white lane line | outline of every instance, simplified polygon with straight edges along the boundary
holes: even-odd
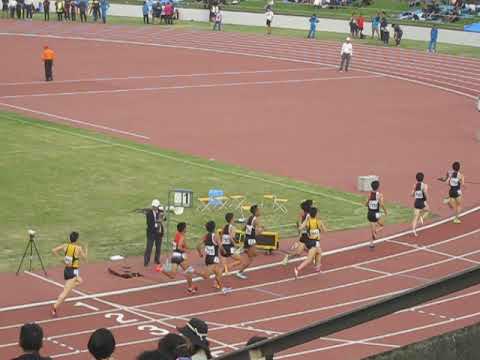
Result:
[[[471,263],[476,265],[480,265],[480,262],[466,258],[465,256],[457,256],[444,252],[435,250],[429,247],[418,246],[418,245],[408,243],[408,242],[393,240],[389,240],[388,242],[406,246],[412,248],[417,248],[423,251],[442,256],[451,258],[454,260],[459,260]]]
[[[65,121],[72,123],[91,127],[119,134],[126,135],[146,140],[150,140],[150,138],[141,134],[131,132],[97,124],[85,121],[78,120],[54,114],[20,106],[10,104],[2,102],[0,102],[0,107],[7,107],[13,109],[45,116]]]
[[[36,37],[42,38],[53,39],[78,40],[95,42],[119,44],[128,44],[132,45],[182,49],[208,52],[238,55],[283,61],[287,61],[306,64],[329,66],[334,67],[334,65],[315,61],[309,61],[296,58],[283,57],[238,51],[228,50],[223,50],[211,48],[204,46],[199,47],[174,44],[169,45],[149,42],[134,41],[110,39],[106,38],[92,38],[77,36],[50,35],[30,33],[19,33],[1,32],[0,36]],[[412,79],[405,77],[374,71],[360,69],[356,71],[366,72],[371,74],[380,75],[395,79],[409,82],[424,86],[430,87],[459,95],[472,99],[476,99],[476,96],[467,93],[442,86],[429,83],[425,81]]]
[[[414,253],[419,251],[419,249],[411,249],[406,251],[368,260],[358,263],[324,271],[324,274],[327,274],[370,264],[387,260]],[[243,291],[253,289],[260,287],[275,285],[287,282],[295,281],[293,277],[284,279],[267,282],[260,284],[247,286],[239,288],[234,288],[231,292]],[[157,305],[159,305],[183,301],[188,301],[191,297],[184,297],[170,300],[157,301],[134,306],[134,308],[139,308]],[[434,243],[428,246],[436,246],[458,240],[471,235],[480,231],[478,228],[477,230]],[[218,296],[218,293],[211,293],[207,294],[202,294],[195,297],[197,298]],[[299,277],[303,279],[311,277],[318,277],[318,273],[313,273]],[[396,276],[400,275],[404,277],[407,276],[403,273],[387,273],[388,276]],[[333,286],[335,287],[325,288],[323,291],[337,290],[338,286]],[[291,261],[291,262],[298,261],[303,261],[304,258],[300,258]],[[412,278],[424,281],[426,279],[414,277]],[[330,255],[326,251],[325,256]],[[357,282],[352,282],[349,286]],[[280,261],[277,265],[281,265]]]
[[[119,304],[99,298],[93,297],[92,299],[102,304],[104,304],[132,314],[165,326],[171,328],[175,329],[175,326],[161,320],[153,318],[145,314],[141,313],[130,307]],[[30,272],[31,271],[25,271],[25,273],[33,277],[43,281],[51,284],[60,288],[64,288],[64,285],[56,281],[49,279],[44,276]],[[237,348],[225,343],[210,337],[210,342],[219,344],[230,348],[235,351]],[[85,296],[86,294],[76,289],[71,291],[80,295]]]
[[[153,285],[104,293],[98,293],[74,297],[67,299],[68,302],[114,295],[118,295],[147,290],[154,289],[171,285],[183,284],[184,280],[168,283]],[[406,251],[377,258],[350,265],[345,266],[325,271],[324,274],[340,271],[351,268],[355,266],[360,266],[395,258],[399,256],[411,254],[419,251],[419,249],[411,249]],[[6,307],[0,308],[0,312],[10,311],[54,304],[54,300]],[[241,287],[233,290],[233,292],[242,291],[294,281],[291,277],[285,279],[279,280],[253,285]],[[188,300],[192,297],[183,297],[174,299],[154,302],[134,306],[131,308],[139,308]],[[480,232],[480,228],[473,231],[437,242],[428,246],[436,246],[467,237],[473,234]],[[350,247],[335,250],[325,253],[325,256],[332,254],[368,246],[369,242],[365,242],[362,247],[355,245]],[[249,268],[250,271],[256,271],[260,269],[268,268],[281,265],[281,262],[275,263]],[[376,241],[384,241],[405,235],[405,233],[396,234]],[[426,226],[433,228],[451,220],[446,219]],[[200,298],[206,297],[218,296],[218,293],[210,293],[208,294],[201,294],[195,297]],[[466,211],[460,216],[464,216],[476,211],[477,208]],[[319,275],[315,273],[313,274],[308,274],[302,277],[302,279]],[[304,257],[291,261],[303,261]],[[9,326],[5,327],[0,327],[0,330],[12,327]],[[57,321],[55,318],[51,321]],[[332,290],[338,287],[333,287]],[[51,320],[44,320],[47,322]]]
[[[231,310],[238,309],[246,307],[272,303],[318,294],[325,292],[347,287],[356,286],[365,283],[393,277],[428,268],[453,261],[456,259],[448,258],[442,260],[431,263],[418,266],[413,268],[409,268],[395,273],[389,273],[375,277],[341,285],[335,287],[324,289],[320,289],[302,293],[299,293],[283,297],[241,304],[224,307],[219,307],[215,309],[180,315],[183,317],[191,317]],[[480,253],[480,249],[464,255],[464,256]],[[423,284],[425,281],[418,280]]]
[[[38,81],[20,82],[0,83],[0,86],[9,86],[32,85],[40,84],[42,85],[51,86],[57,84],[82,83],[83,82],[98,82],[124,80],[161,79],[197,77],[222,76],[258,74],[284,73],[293,72],[319,71],[320,70],[331,70],[331,68],[319,67],[310,67],[306,68],[276,69],[257,70],[235,71],[230,71],[206,73],[178,74],[145,75],[136,75],[120,77],[108,77],[88,78],[76,79],[56,80],[53,82]]]
[[[202,89],[208,88],[227,87],[258,86],[282,84],[297,84],[324,81],[352,80],[359,79],[370,79],[383,77],[380,75],[367,75],[365,76],[350,76],[324,77],[297,79],[276,80],[254,81],[217,83],[190,85],[178,85],[153,87],[133,88],[98,90],[77,91],[45,93],[46,92],[32,94],[12,95],[0,96],[0,99],[5,100],[22,98],[39,97],[70,96],[92,95],[109,94],[129,93],[134,92],[151,92],[167,90]]]

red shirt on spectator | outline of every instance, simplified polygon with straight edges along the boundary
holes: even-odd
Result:
[[[364,18],[361,14],[359,17],[358,15],[357,21],[357,25],[359,29],[363,29],[364,27]]]

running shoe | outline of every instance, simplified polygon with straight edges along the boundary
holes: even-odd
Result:
[[[223,287],[221,290],[223,294],[226,294],[231,292],[232,290],[232,288],[227,287]]]
[[[294,267],[294,273],[295,279],[298,279],[299,273],[298,269],[296,268],[298,267]]]
[[[53,317],[57,317],[57,310],[53,305],[51,308],[51,316]]]
[[[190,294],[195,294],[198,290],[199,289],[195,286],[194,286],[190,288],[187,288],[187,292]]]
[[[461,220],[457,217],[455,219],[454,217],[453,223],[456,224],[461,224]]]
[[[373,242],[369,244],[369,248],[370,250],[374,250],[375,246],[375,245]]]
[[[319,266],[315,266],[315,270],[317,273],[321,273],[322,272],[321,267],[321,265],[317,265]]]
[[[414,229],[412,232],[414,236],[414,237],[418,237],[417,231]]]
[[[288,255],[285,255],[284,259],[282,260],[282,264],[283,266],[287,266],[288,265],[289,257]]]
[[[242,280],[248,279],[248,277],[245,273],[244,275],[244,272],[237,272],[235,276],[240,279],[244,279]]]

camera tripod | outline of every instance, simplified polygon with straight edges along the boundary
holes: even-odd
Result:
[[[29,254],[29,271],[32,271],[32,265],[33,255],[34,251],[40,262],[41,266],[42,269],[45,275],[47,275],[47,273],[42,260],[35,241],[35,233],[33,232],[29,232],[29,240],[16,273],[18,276],[21,269],[27,254]]]

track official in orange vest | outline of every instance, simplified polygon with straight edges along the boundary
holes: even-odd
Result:
[[[48,46],[44,46],[44,49],[42,55],[42,60],[44,61],[45,69],[45,75],[46,81],[52,81],[53,79],[53,63],[55,56],[55,55],[54,51],[49,48]]]

